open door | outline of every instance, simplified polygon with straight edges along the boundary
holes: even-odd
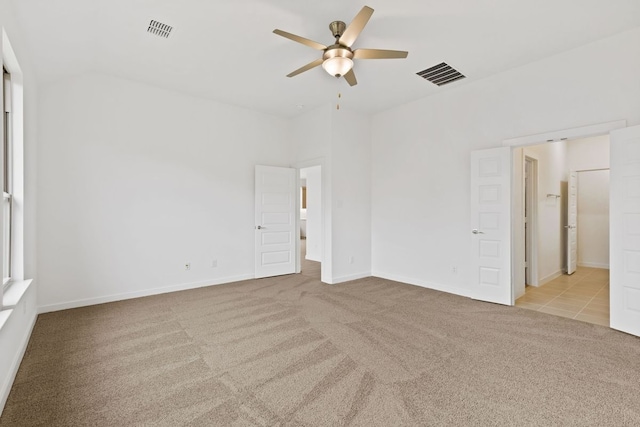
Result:
[[[634,335],[640,336],[640,126],[611,131],[610,206],[610,327]]]
[[[576,171],[571,171],[569,174],[568,190],[567,217],[567,224],[565,228],[567,232],[567,274],[573,274],[577,268],[577,203],[578,193],[577,189],[578,183],[578,175]]]
[[[296,202],[297,182],[295,169],[256,165],[255,170],[255,277],[260,278],[294,273],[296,264]]]
[[[472,288],[471,295],[475,299],[508,305],[512,305],[511,264],[511,147],[503,147],[494,149],[471,151],[471,222],[472,248]]]

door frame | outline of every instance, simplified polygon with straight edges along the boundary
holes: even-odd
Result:
[[[507,139],[503,141],[502,145],[511,147],[512,155],[514,159],[517,149],[528,146],[537,145],[564,140],[579,139],[608,134],[612,131],[619,129],[627,128],[627,120],[618,120],[609,122],[573,128],[551,131],[543,133]],[[520,210],[512,209],[512,216],[511,239],[514,244],[512,246],[511,258],[512,266],[521,266],[524,262],[524,250],[519,248],[524,244],[523,233],[518,231],[523,227],[522,208]],[[512,268],[511,294],[512,296],[511,305],[515,304],[517,284],[524,279],[516,276],[517,268]],[[514,188],[522,188],[523,184],[522,179],[522,173],[514,173],[513,167],[511,181]],[[512,196],[512,203],[514,203]]]
[[[568,170],[567,183],[566,207],[563,203],[563,209],[566,213],[566,224],[564,225],[565,237],[566,269],[565,273],[570,276],[577,270],[578,264],[578,193],[579,189],[578,180],[578,172],[574,170]],[[575,257],[572,257],[572,244],[575,243]],[[575,200],[572,194],[574,190],[573,186],[575,186]],[[572,203],[575,203],[575,213],[573,213],[573,208]],[[575,263],[575,269],[572,268]]]
[[[332,269],[331,256],[332,252],[331,245],[331,222],[329,206],[330,194],[330,179],[326,164],[326,159],[322,157],[312,159],[295,163],[292,167],[296,169],[297,189],[301,186],[300,170],[311,167],[317,166],[321,166],[321,231],[322,239],[321,243],[322,247],[321,251],[322,255],[321,262],[321,281],[324,283],[331,283],[331,273]],[[296,267],[295,272],[300,274],[301,270],[300,241],[300,203],[300,191],[296,191]]]
[[[528,234],[528,239],[525,238],[525,245],[529,245],[529,258],[527,266],[530,280],[529,285],[539,287],[538,278],[538,205],[537,201],[538,189],[538,159],[530,154],[524,155],[525,169],[528,160],[531,164],[529,183],[530,200],[527,200],[527,193],[525,188],[524,195],[524,199],[525,207],[529,202],[528,225],[524,234]],[[525,285],[527,283],[525,276]]]

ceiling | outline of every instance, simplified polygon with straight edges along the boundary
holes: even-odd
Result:
[[[399,0],[363,0],[359,2],[339,0],[179,0],[11,0],[19,24],[24,30],[40,82],[47,83],[87,72],[98,72],[138,81],[280,116],[290,117],[320,105],[335,101],[338,92],[342,93],[341,106],[373,113],[544,58],[587,43],[640,26],[640,0]],[[351,88],[343,79],[337,80],[319,67],[293,78],[284,77],[290,72],[320,56],[320,52],[273,34],[273,29],[278,28],[328,45],[334,42],[327,25],[334,20],[349,22],[366,3],[376,11],[353,47],[410,51],[407,59],[377,60],[357,60],[354,68],[359,84]],[[415,73],[444,61],[468,76],[463,80],[438,88]],[[175,27],[167,40],[145,32],[152,19]]]

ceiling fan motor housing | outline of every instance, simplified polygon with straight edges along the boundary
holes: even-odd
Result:
[[[337,44],[335,44],[328,47],[325,51],[323,55],[323,59],[325,60],[333,58],[338,57],[353,59],[353,53],[350,48]]]

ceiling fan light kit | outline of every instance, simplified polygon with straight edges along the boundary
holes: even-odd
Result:
[[[344,75],[351,70],[353,66],[353,62],[350,58],[344,57],[332,57],[334,58],[329,58],[323,61],[322,67],[331,75],[336,77],[340,77]]]
[[[379,59],[406,58],[409,52],[403,51],[368,49],[360,49],[352,50],[351,47],[369,20],[374,10],[365,5],[348,26],[343,21],[334,21],[330,23],[329,28],[336,40],[334,44],[329,46],[277,29],[273,33],[324,52],[322,57],[290,73],[286,77],[292,77],[321,65],[331,75],[337,77],[344,77],[351,86],[357,85],[357,81],[353,69],[353,59]]]
[[[322,67],[331,75],[337,77],[345,76],[353,67],[353,55],[352,51],[337,44],[335,45],[328,47],[323,54],[323,60]]]

